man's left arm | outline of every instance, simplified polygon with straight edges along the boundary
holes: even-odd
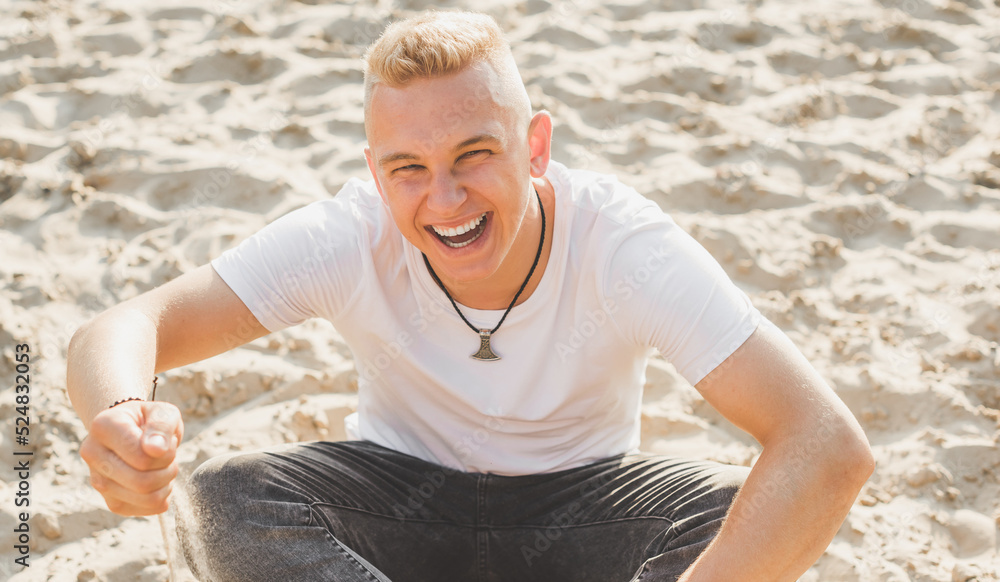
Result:
[[[717,581],[794,581],[821,556],[844,520],[862,486],[874,470],[874,460],[867,439],[851,412],[786,336],[774,326],[764,322],[742,346],[695,386],[710,404],[735,425],[751,434],[764,448],[737,497],[717,537],[678,582]]]

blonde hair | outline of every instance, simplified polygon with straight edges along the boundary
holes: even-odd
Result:
[[[506,94],[515,90],[515,99],[527,105],[527,113],[530,118],[530,105],[511,53],[510,46],[495,20],[489,15],[471,12],[446,12],[431,11],[390,24],[375,43],[369,47],[364,56],[364,104],[366,127],[370,116],[370,105],[374,86],[380,82],[397,89],[415,80],[439,77],[459,72],[472,65],[484,62],[490,64],[502,80]]]

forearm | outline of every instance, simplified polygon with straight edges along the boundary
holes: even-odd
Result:
[[[794,581],[813,564],[825,550],[842,523],[874,465],[867,444],[848,431],[831,439],[821,432],[808,436],[805,441],[776,444],[765,449],[735,500],[725,523],[716,539],[681,578],[680,582],[719,580],[746,581]]]
[[[67,356],[67,391],[74,408],[88,429],[94,417],[114,401],[131,397],[148,397],[156,363],[156,329],[152,321],[138,310],[120,306],[102,314],[78,329],[71,340]]]

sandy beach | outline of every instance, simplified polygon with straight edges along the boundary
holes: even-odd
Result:
[[[447,2],[441,7],[486,9],[507,32],[534,108],[551,111],[555,125],[553,158],[569,166],[613,173],[659,204],[711,252],[760,310],[791,337],[858,417],[873,446],[878,466],[831,545],[802,581],[1000,581],[1000,0],[831,0],[827,2],[679,0],[492,0]],[[361,54],[387,23],[433,5],[419,1],[160,1],[8,0],[0,6],[0,440],[0,580],[154,582],[191,580],[170,525],[185,505],[181,486],[163,523],[155,518],[125,518],[108,512],[77,452],[86,433],[65,392],[66,350],[74,330],[100,312],[209,261],[274,219],[311,202],[333,196],[350,177],[366,178]],[[209,360],[161,374],[157,398],[177,404],[186,417],[181,479],[213,455],[305,440],[345,438],[343,418],[357,407],[357,374],[347,346],[329,322],[314,320]],[[662,359],[652,360],[644,396],[642,450],[750,465],[762,449],[722,418]],[[30,451],[30,568],[16,565],[19,486],[13,451]],[[16,443],[15,354],[19,343],[31,346],[30,442]]]

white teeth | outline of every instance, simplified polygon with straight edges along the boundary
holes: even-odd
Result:
[[[484,213],[477,218],[470,220],[467,224],[452,228],[443,228],[432,225],[432,228],[438,235],[452,237],[463,234],[478,226],[485,217],[487,213]]]

